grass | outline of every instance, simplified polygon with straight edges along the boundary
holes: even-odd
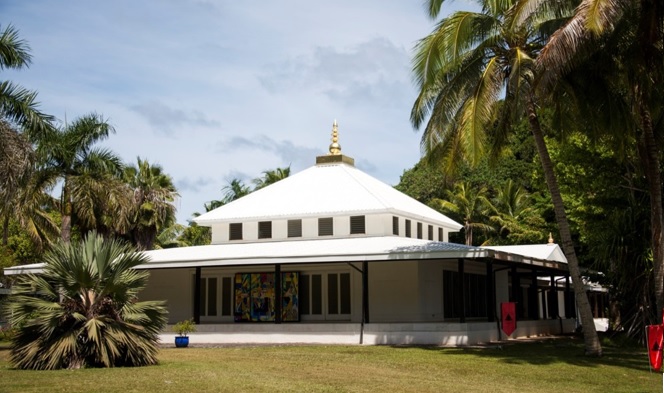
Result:
[[[662,374],[650,372],[645,348],[621,347],[604,344],[604,357],[597,359],[584,357],[580,340],[567,337],[537,342],[519,343],[512,342],[501,347],[467,348],[365,346],[238,346],[211,348],[165,348],[160,352],[160,365],[140,368],[94,369],[50,371],[32,371],[14,370],[8,362],[9,351],[6,344],[0,344],[0,391],[5,392],[134,392],[235,392],[240,391],[263,392],[300,391],[313,392],[511,392],[661,392]]]

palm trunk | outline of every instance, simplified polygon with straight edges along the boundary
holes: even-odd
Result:
[[[7,246],[8,242],[9,222],[9,216],[10,215],[6,214],[3,220],[3,227],[2,232],[3,230],[2,240],[2,244],[3,246]]]
[[[640,107],[641,123],[643,134],[639,144],[640,156],[646,178],[648,183],[651,215],[651,246],[653,251],[654,277],[655,296],[657,321],[662,321],[662,310],[664,306],[664,239],[663,235],[664,221],[664,215],[662,203],[662,188],[660,167],[659,150],[655,140],[650,112],[641,99]]]
[[[143,251],[152,250],[154,247],[154,241],[156,237],[156,227],[152,226],[148,227],[138,226],[134,231],[133,236],[135,245],[139,250]]]
[[[555,215],[561,238],[562,249],[568,261],[568,266],[573,285],[577,305],[583,329],[586,356],[601,356],[602,350],[595,327],[592,312],[581,276],[579,265],[574,248],[569,225],[567,220],[563,202],[551,161],[538,118],[535,107],[534,99],[531,94],[526,104],[526,109],[531,131],[533,135],[542,166],[547,185],[553,202]]]
[[[61,236],[62,240],[66,243],[70,242],[71,235],[71,231],[72,211],[73,210],[68,182],[65,176],[63,187],[62,208],[62,213]]]

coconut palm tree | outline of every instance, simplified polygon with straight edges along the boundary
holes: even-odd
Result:
[[[147,261],[147,257],[118,240],[108,240],[92,231],[79,243],[58,242],[44,257],[45,266],[41,274],[20,276],[14,286],[7,308],[11,324],[17,328],[17,332],[11,343],[10,362],[19,369],[74,369],[85,367],[139,366],[157,363],[158,336],[166,322],[167,312],[162,301],[138,301],[138,294],[145,287],[149,272],[134,269]]]
[[[449,212],[459,217],[464,224],[465,245],[473,246],[473,233],[476,230],[486,233],[493,231],[493,227],[487,223],[489,220],[489,213],[494,209],[487,197],[487,191],[486,187],[476,188],[470,184],[465,182],[461,182],[456,184],[453,191],[447,190],[447,199],[433,199],[432,204],[439,207],[444,211]]]
[[[534,208],[529,195],[523,188],[510,179],[497,191],[492,203],[493,210],[490,220],[495,224],[498,229],[498,235],[503,239],[508,239],[510,244],[526,244],[541,240],[543,235],[543,231],[532,229],[529,225],[536,224],[534,226],[539,229],[544,226],[544,221]],[[495,243],[495,239],[492,239],[491,244]]]
[[[588,63],[601,64],[601,73],[595,73],[594,85],[609,85],[603,94],[588,95],[577,86],[574,92],[583,94],[584,98],[576,101],[583,105],[582,109],[585,115],[590,111],[600,112],[604,118],[625,114],[623,118],[606,125],[601,131],[616,136],[627,136],[636,139],[641,165],[648,183],[651,217],[650,223],[654,268],[654,279],[657,321],[661,319],[664,306],[664,212],[662,192],[661,165],[662,150],[660,141],[663,132],[661,108],[663,99],[661,87],[664,82],[664,4],[657,0],[582,0],[571,20],[554,33],[542,52],[536,64],[542,76],[538,87],[546,93],[551,93],[562,85],[565,90],[570,91],[569,79],[580,68],[587,67]],[[607,102],[618,103],[624,110],[608,110]]]
[[[258,190],[267,186],[273,184],[290,176],[290,172],[291,168],[289,166],[285,168],[277,168],[273,170],[264,171],[262,177],[253,180],[254,186],[254,191]]]
[[[494,130],[491,140],[499,147],[505,142],[515,120],[522,116],[527,117],[552,200],[561,239],[561,246],[567,258],[584,331],[586,354],[601,355],[601,346],[594,325],[592,313],[583,284],[569,225],[560,192],[537,113],[537,103],[533,87],[535,76],[535,60],[553,25],[560,22],[552,16],[565,15],[565,9],[549,9],[548,2],[541,2],[539,7],[527,8],[517,0],[500,2],[477,0],[480,12],[458,11],[440,21],[431,34],[418,42],[415,49],[413,72],[420,91],[411,113],[411,122],[417,129],[426,122],[422,140],[423,150],[432,160],[442,162],[448,170],[463,157],[477,164],[487,150],[487,130]],[[443,0],[428,0],[429,15],[434,19],[438,16]],[[556,3],[560,8],[566,4]]]
[[[228,185],[224,186],[221,190],[224,194],[221,200],[214,200],[207,203],[205,205],[206,212],[213,210],[217,208],[233,201],[247,195],[253,191],[239,179],[235,178],[230,181]]]
[[[138,157],[136,166],[130,166],[125,169],[124,176],[133,196],[130,223],[131,221],[131,236],[137,247],[142,250],[149,250],[153,248],[156,237],[160,232],[174,223],[176,209],[173,203],[178,194],[170,176],[164,173],[160,165],[150,163]]]
[[[0,117],[21,126],[32,136],[41,134],[51,127],[52,116],[47,115],[39,111],[36,99],[37,94],[9,81],[0,81]],[[18,30],[9,24],[0,34],[0,69],[18,69],[27,68],[31,61],[30,49],[26,41],[19,38]]]
[[[70,241],[73,216],[87,227],[96,227],[97,219],[94,206],[97,206],[91,192],[96,190],[96,200],[112,200],[110,191],[119,188],[123,166],[119,157],[109,150],[93,147],[96,143],[107,138],[115,129],[100,115],[93,113],[81,117],[59,129],[48,130],[38,141],[37,152],[44,163],[42,170],[45,176],[62,181],[62,188],[60,205],[62,217],[61,236],[65,242]]]

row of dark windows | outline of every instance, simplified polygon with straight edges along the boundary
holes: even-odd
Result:
[[[333,236],[334,232],[333,217],[318,218],[318,236]],[[350,234],[366,234],[366,223],[365,216],[350,216]],[[293,238],[302,237],[302,219],[294,219],[287,222],[287,234],[289,238]],[[268,239],[272,238],[272,221],[263,221],[258,223],[258,239]],[[242,223],[230,223],[229,240],[243,240],[242,227]],[[412,221],[406,218],[405,223],[405,237],[412,237]],[[423,223],[416,221],[416,236],[419,240],[424,238],[423,229]],[[399,236],[399,217],[393,215],[393,234]],[[434,225],[427,225],[427,239],[433,241],[434,239]],[[444,235],[443,228],[438,227],[437,230],[437,241],[443,241]]]
[[[301,274],[299,282],[299,311],[301,315],[323,315],[323,299],[327,300],[327,315],[351,314],[351,284],[350,273],[329,273],[325,274]],[[233,311],[232,307],[233,295],[233,284],[230,277],[221,277],[221,286],[219,286],[217,277],[202,277],[200,283],[200,310],[201,316],[213,317],[218,315],[217,301],[221,301],[221,316],[231,316]],[[323,298],[323,279],[326,275],[327,281],[327,297]],[[222,292],[218,294],[219,287]]]
[[[334,234],[333,217],[318,218],[318,236],[331,236]],[[366,227],[365,216],[350,216],[350,234],[366,234]],[[287,220],[287,236],[290,238],[302,237],[302,219]],[[272,238],[272,221],[263,221],[258,223],[258,239],[268,239]],[[242,223],[231,223],[229,229],[229,240],[243,240]]]
[[[444,318],[460,318],[462,308],[466,317],[487,317],[487,293],[486,276],[477,274],[465,273],[461,278],[459,272],[443,270],[443,298]],[[460,297],[461,280],[463,280],[464,288],[463,305]]]
[[[412,225],[411,220],[407,219],[405,221],[405,237],[412,237]],[[399,236],[399,217],[393,216],[392,226],[393,228],[393,234]],[[423,223],[417,221],[416,225],[417,237],[419,239],[423,239]],[[434,225],[427,225],[427,240],[434,240]],[[439,227],[437,232],[438,236],[438,241],[443,241],[444,235],[443,228]]]

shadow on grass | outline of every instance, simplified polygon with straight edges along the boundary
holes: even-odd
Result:
[[[572,336],[558,336],[549,338],[505,341],[478,346],[454,348],[435,346],[417,346],[428,351],[439,352],[443,356],[472,355],[487,358],[491,358],[507,364],[517,364],[548,365],[558,363],[564,363],[582,367],[595,368],[599,366],[610,366],[626,368],[642,371],[650,371],[646,348],[633,345],[619,346],[603,342],[603,354],[601,358],[585,356],[583,339]],[[410,346],[391,346],[395,348],[407,348]]]

